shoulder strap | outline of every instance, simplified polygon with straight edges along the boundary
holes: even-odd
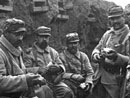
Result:
[[[80,51],[80,56],[81,68],[81,74],[84,74],[83,69],[84,64],[83,57]]]
[[[80,58],[78,58],[78,57],[74,55],[75,57],[75,58],[79,60],[81,64],[81,74],[84,74],[83,69],[84,63],[82,53],[80,51]],[[67,62],[67,64],[69,59],[65,53],[64,51],[64,55],[66,56]],[[71,67],[69,65],[68,63],[68,67]]]
[[[129,32],[126,30],[121,37],[119,41],[119,44],[123,44],[122,43]]]
[[[53,52],[50,48],[50,54],[52,61],[54,61],[54,59],[55,61]]]
[[[79,59],[76,55],[75,57],[80,61],[81,65],[81,74],[84,74],[83,69],[84,62],[83,59],[82,53],[80,51],[80,57]]]
[[[126,37],[129,32],[128,31],[127,29],[122,35],[119,41],[119,44],[122,44]],[[110,34],[109,35],[106,39],[106,44],[109,43],[110,37],[111,37]],[[113,32],[115,31],[112,31],[109,33]]]
[[[37,56],[37,49],[36,51],[35,47],[32,47],[32,51],[35,61],[36,67],[38,65]],[[33,65],[35,64],[31,64]],[[32,66],[32,67],[33,67],[34,66]]]
[[[75,73],[75,70],[72,69],[70,65],[72,65],[70,63],[70,59],[66,54],[64,50],[63,53],[65,56],[66,62],[68,66],[67,67],[72,71],[70,72]]]
[[[36,66],[38,65],[37,56],[37,51],[34,46],[33,48],[32,46],[32,52],[35,60]],[[51,49],[50,50],[50,55],[52,60],[54,60],[54,55]]]
[[[104,46],[105,44],[105,46],[108,45],[109,42],[111,37],[111,33],[115,31],[110,31],[108,34],[107,38],[105,40]]]
[[[11,65],[11,75],[14,75],[13,66],[12,68],[13,63],[10,55],[6,47],[4,47],[0,42],[0,47],[4,52],[8,58],[9,61]],[[9,68],[8,64],[5,64],[6,69],[7,71],[7,75],[9,75],[8,68],[9,70]]]

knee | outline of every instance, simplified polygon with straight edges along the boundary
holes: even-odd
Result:
[[[50,86],[45,85],[43,86],[41,86],[37,92],[36,94],[38,97],[39,98],[53,98],[53,91],[48,87]]]
[[[74,94],[72,90],[68,87],[69,88],[65,88],[64,91],[64,98],[74,98]]]
[[[35,90],[36,95],[38,93],[46,94],[54,92],[46,85],[45,85],[40,87],[36,89]]]
[[[40,87],[43,89],[41,90],[46,91],[51,91],[50,87],[48,85],[44,85]]]
[[[58,87],[54,92],[56,97],[57,96],[59,98],[74,98],[74,96],[73,91],[68,87],[63,87],[65,86],[61,87]]]

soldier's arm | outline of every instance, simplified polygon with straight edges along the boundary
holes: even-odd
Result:
[[[32,51],[27,55],[26,55],[24,59],[24,63],[26,66],[25,72],[27,73],[30,72],[28,73],[33,73],[37,74],[38,73],[42,75],[46,74],[47,70],[48,72],[48,68],[47,64],[46,67],[41,67],[37,66],[35,62],[36,62],[35,58]],[[55,62],[53,63],[57,65],[62,69],[60,70],[65,71],[65,69],[60,59],[59,60],[59,55],[57,51],[53,50],[52,53],[53,51],[53,55],[50,56],[55,56],[51,58],[53,58],[53,61],[51,62]]]
[[[24,68],[25,73],[32,73],[37,74],[39,69],[39,67],[37,67],[35,61],[36,63],[35,58],[33,54],[32,49],[31,47],[27,52],[28,53],[23,52],[23,61],[26,68],[25,70]]]
[[[123,47],[122,50],[124,54],[117,53],[118,56],[116,61],[115,62],[116,65],[119,65],[123,67],[126,67],[129,61],[129,42],[130,44],[128,37],[129,39],[130,34],[128,34],[122,43],[124,45],[124,49]]]
[[[6,57],[1,51],[0,53],[0,93],[8,93],[13,92],[24,91],[28,89],[28,86],[26,80],[26,76],[24,75],[13,76],[11,75],[7,75],[7,70],[6,66],[9,66],[5,63],[7,62]]]
[[[94,49],[92,53],[91,58],[93,62],[97,62],[96,55],[99,55],[100,51],[106,46],[106,42],[109,36],[109,31],[105,33],[104,34],[97,45]]]
[[[91,83],[92,84],[94,72],[89,59],[87,55],[85,53],[84,56],[84,63],[85,69],[87,76],[86,77],[86,81],[87,83]]]
[[[119,65],[123,67],[123,66],[126,67],[129,61],[129,56],[127,56],[117,53],[118,56],[115,62],[115,65]]]
[[[59,53],[57,52],[56,51],[54,57],[55,55],[55,61],[61,68],[65,73],[65,68],[59,56]]]

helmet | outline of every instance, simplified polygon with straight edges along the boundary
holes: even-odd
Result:
[[[79,42],[79,38],[78,33],[74,32],[76,33],[70,33],[66,35],[66,39],[67,43],[70,42]]]
[[[41,27],[38,27],[36,31],[37,35],[42,36],[46,35],[51,36],[50,31],[51,33],[51,28],[43,26],[39,26]]]
[[[110,8],[108,12],[108,18],[116,17],[121,16],[124,14],[123,8],[120,6],[114,6]]]
[[[4,27],[3,32],[11,32],[11,33],[15,32],[26,31],[25,24],[25,22],[19,19],[13,18],[9,18],[11,19],[7,19],[5,22],[5,23]]]

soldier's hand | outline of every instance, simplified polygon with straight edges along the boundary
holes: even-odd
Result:
[[[117,59],[118,55],[116,51],[114,49],[108,48],[106,51],[106,57],[111,60],[115,61]]]
[[[73,73],[63,73],[62,78],[65,79],[70,79],[70,78]]]
[[[100,61],[101,60],[101,56],[100,53],[95,53],[93,56],[94,60],[96,61]]]
[[[71,80],[72,79],[78,82],[82,83],[86,80],[85,79],[82,75],[78,74],[72,74],[71,76]]]
[[[48,72],[48,67],[39,67],[38,72],[39,74],[43,76],[47,74],[46,73]]]
[[[89,83],[81,83],[80,86],[84,91],[89,91],[91,88],[91,84]]]
[[[84,89],[86,88],[86,84],[85,83],[81,83],[80,86],[83,90]]]
[[[47,83],[45,78],[43,78],[40,74],[38,78],[33,80],[33,85],[37,85],[37,84],[41,86],[41,85],[45,85]]]
[[[46,83],[45,82],[44,79],[40,79],[42,78],[38,75],[36,75],[32,73],[28,73],[27,75],[26,73],[26,80],[29,87],[33,87],[33,86],[38,84],[42,85]]]

